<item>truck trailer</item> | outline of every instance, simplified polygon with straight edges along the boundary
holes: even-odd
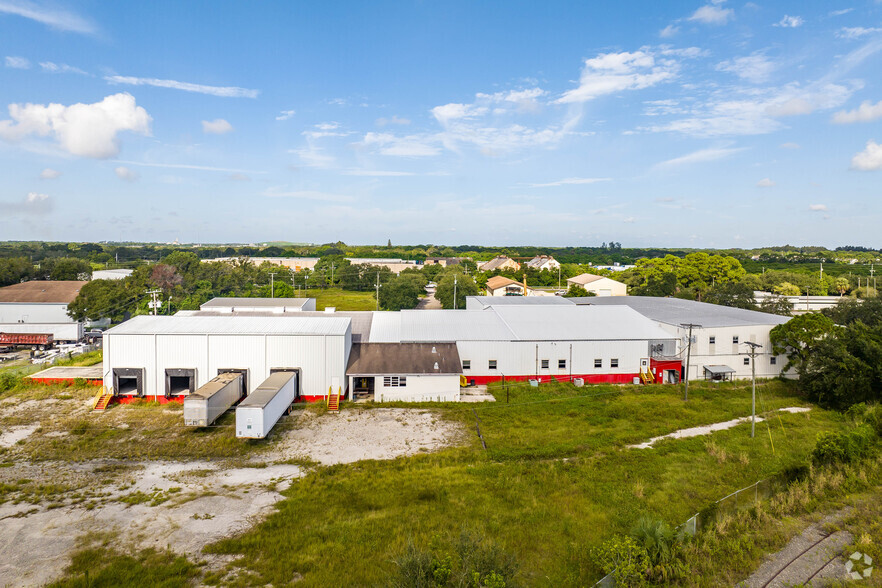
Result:
[[[247,438],[260,439],[265,438],[284,413],[289,410],[297,398],[299,387],[297,371],[281,371],[272,374],[252,393],[241,402],[236,409],[236,437],[241,438]]]
[[[244,393],[243,380],[243,374],[235,372],[219,373],[219,375],[186,397],[183,404],[184,421],[186,426],[203,427],[210,425],[233,405],[241,399]]]
[[[25,346],[30,346],[43,350],[53,346],[53,335],[45,333],[14,333],[4,332],[0,334],[0,347]]]

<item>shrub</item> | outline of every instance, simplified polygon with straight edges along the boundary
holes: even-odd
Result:
[[[592,550],[593,559],[606,574],[613,573],[616,586],[645,586],[647,582],[644,574],[650,566],[650,560],[645,548],[637,542],[634,538],[625,536],[616,536],[604,542],[599,548]]]
[[[872,446],[875,436],[875,431],[866,423],[847,431],[837,433],[825,432],[819,434],[812,455],[813,461],[818,464],[849,463],[861,458],[868,454]]]

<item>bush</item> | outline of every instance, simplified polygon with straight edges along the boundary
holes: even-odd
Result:
[[[681,555],[681,541],[676,532],[664,521],[647,517],[642,517],[631,531],[631,536],[646,552],[649,562],[649,567],[646,572],[647,579],[654,583],[668,584],[674,579],[682,577],[687,571],[683,563]]]
[[[613,573],[616,586],[645,586],[647,582],[644,574],[650,566],[650,559],[645,548],[632,537],[616,536],[606,541],[598,548],[592,550],[593,559],[606,574]]]
[[[814,448],[812,452],[812,459],[817,464],[849,463],[857,460],[867,455],[872,447],[876,433],[868,424],[862,424],[848,431],[837,433],[824,432],[819,434]]]

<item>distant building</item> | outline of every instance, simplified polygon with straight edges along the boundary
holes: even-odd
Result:
[[[498,256],[493,259],[478,266],[478,270],[486,272],[497,270],[505,270],[507,269],[516,271],[520,270],[521,266],[519,263],[506,256]]]
[[[75,300],[86,281],[29,281],[0,288],[0,332],[19,333],[52,334],[55,341],[79,341],[83,336],[83,323],[74,320],[67,313],[68,305]]]
[[[92,280],[121,280],[133,274],[133,270],[129,269],[106,269],[104,270],[95,270],[92,274]]]
[[[590,292],[594,293],[597,296],[627,296],[627,286],[623,283],[605,277],[587,273],[584,273],[566,280],[568,287],[575,286],[579,286]]]
[[[201,262],[226,262],[228,263],[248,261],[258,266],[267,263],[287,268],[297,272],[307,269],[312,271],[321,259],[316,257],[302,257],[298,258],[286,257],[254,257],[243,256],[239,257],[225,257],[209,259],[202,259]]]
[[[487,296],[531,296],[532,290],[526,287],[525,284],[502,276],[494,276],[487,281],[486,288]]]
[[[430,257],[425,259],[424,265],[439,265],[443,267],[460,264],[465,258],[453,257]]]
[[[556,270],[560,267],[560,263],[556,261],[553,257],[545,255],[540,255],[535,257],[526,263],[527,267],[538,270]]]
[[[419,267],[415,260],[409,260],[386,258],[345,258],[353,265],[369,265],[379,267],[385,267],[397,275],[402,271],[406,269]]]

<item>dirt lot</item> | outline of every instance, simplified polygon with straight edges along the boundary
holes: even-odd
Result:
[[[204,545],[251,527],[283,497],[280,493],[310,468],[369,459],[388,459],[437,449],[456,443],[465,433],[456,425],[438,418],[430,411],[403,409],[345,409],[337,415],[311,410],[296,410],[264,443],[236,440],[228,417],[217,428],[197,433],[183,427],[179,406],[117,406],[103,414],[91,414],[90,392],[70,393],[0,400],[0,585],[40,585],[61,576],[71,553],[87,538],[110,533],[121,549],[167,547],[196,561],[207,561],[212,569],[227,563],[201,555]],[[162,459],[144,459],[144,455],[159,455]]]

